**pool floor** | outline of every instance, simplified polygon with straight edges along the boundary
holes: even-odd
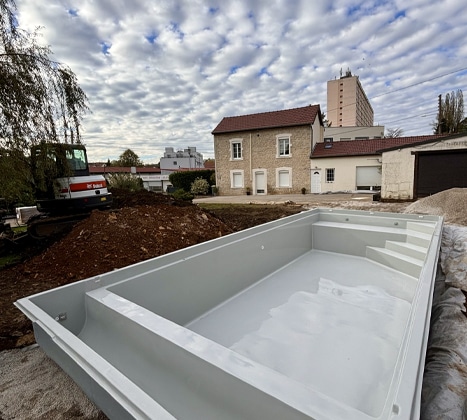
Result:
[[[373,416],[377,416],[383,409],[411,308],[411,302],[416,285],[416,279],[365,258],[316,250],[312,250],[186,325],[185,327],[228,348],[301,383],[301,384]]]

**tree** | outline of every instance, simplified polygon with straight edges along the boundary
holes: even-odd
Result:
[[[462,90],[458,89],[456,92],[454,91],[445,95],[444,101],[442,100],[442,96],[439,97],[439,109],[437,121],[433,124],[434,132],[435,134],[456,133],[467,130],[466,129],[464,114],[464,103]]]
[[[18,27],[14,12],[16,8],[14,0],[0,0],[0,149],[8,152],[9,164],[15,165],[12,160],[18,160],[16,168],[28,168],[28,155],[31,147],[43,141],[69,143],[81,143],[81,121],[84,114],[88,109],[86,95],[79,86],[75,75],[70,68],[49,58],[52,53],[49,47],[40,46],[37,41],[39,33],[38,28],[32,33],[22,30]],[[2,173],[2,182],[0,182],[0,195],[6,194],[2,187],[13,173]],[[25,175],[22,179],[29,178]]]
[[[386,131],[385,137],[388,138],[397,138],[402,137],[403,133],[403,129],[401,128],[388,128]]]
[[[117,163],[118,166],[131,167],[143,166],[142,162],[139,158],[137,154],[130,149],[127,149],[121,154]]]
[[[323,112],[322,111],[321,115],[324,127],[331,127],[332,123],[332,122],[327,119],[325,113]]]
[[[29,162],[23,157],[21,152],[15,151],[9,151],[0,149],[0,172],[1,176],[0,187],[0,197],[4,198],[6,203],[9,208],[17,206],[18,204],[25,205],[33,205],[35,201],[33,187],[31,180],[29,168]],[[19,153],[22,156],[15,156]]]
[[[87,110],[87,99],[83,90],[79,87],[76,76],[69,67],[48,58],[52,52],[49,47],[40,46],[37,41],[38,30],[31,34],[18,28],[14,15],[15,4],[13,0],[0,0],[0,147],[28,150],[30,146],[41,141],[61,141],[79,144],[81,136],[80,129],[82,116]]]

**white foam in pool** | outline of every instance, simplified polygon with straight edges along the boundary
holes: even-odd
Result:
[[[415,282],[412,277],[403,278],[392,270],[363,258],[317,251],[312,251],[206,314],[188,324],[188,328],[313,389],[330,396],[370,415],[376,416],[382,409],[386,397],[410,310],[410,304]],[[381,285],[390,285],[392,290],[396,279],[399,286],[405,281],[407,287],[398,287],[399,297],[391,295]],[[372,394],[370,400],[361,396]]]

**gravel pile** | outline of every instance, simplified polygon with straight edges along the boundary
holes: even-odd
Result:
[[[415,214],[427,214],[444,216],[446,224],[467,225],[467,188],[454,188],[443,191],[434,195],[423,198],[411,204],[406,208],[405,212]]]

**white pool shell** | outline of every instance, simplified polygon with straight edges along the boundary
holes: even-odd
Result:
[[[420,396],[434,282],[443,221],[441,217],[341,210],[315,209],[178,251],[118,270],[19,300],[16,304],[33,322],[37,342],[82,388],[86,393],[110,418],[207,419],[414,419],[419,417]]]

